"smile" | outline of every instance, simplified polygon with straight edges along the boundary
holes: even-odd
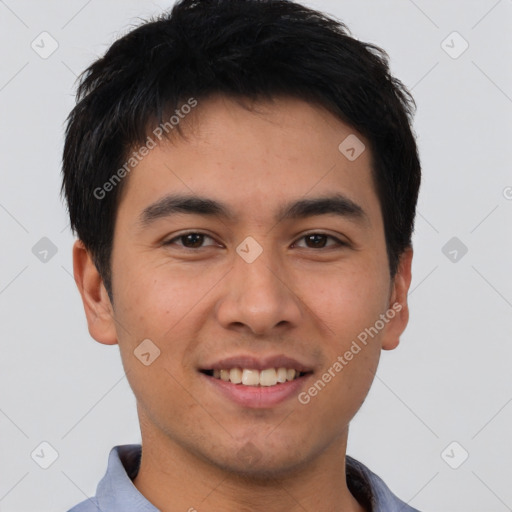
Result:
[[[244,408],[259,409],[269,409],[277,406],[288,400],[296,399],[299,393],[307,386],[307,382],[312,376],[313,372],[298,372],[294,369],[287,369],[283,367],[259,370],[251,369],[242,369],[237,367],[223,370],[200,370],[199,374],[206,386],[206,397],[211,392],[216,396],[224,397],[228,401]],[[286,371],[286,379],[284,380],[284,371]],[[232,374],[234,383],[230,379]],[[280,381],[277,380],[279,375]]]
[[[234,384],[239,384],[245,386],[274,386],[295,380],[307,374],[309,372],[301,372],[293,368],[287,368],[283,367],[275,368],[269,368],[261,370],[236,367],[229,369],[202,370],[203,373],[217,379]]]

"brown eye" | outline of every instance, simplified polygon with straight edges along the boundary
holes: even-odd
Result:
[[[204,233],[194,232],[189,232],[178,236],[164,243],[164,245],[176,245],[179,247],[190,249],[198,249],[204,247],[203,244],[206,238],[212,240],[212,238]],[[176,241],[180,241],[181,243],[176,244]]]
[[[300,238],[299,240],[306,240],[306,248],[316,249],[320,249],[332,247],[332,243],[330,247],[326,245],[328,239],[334,240],[336,242],[333,246],[346,246],[347,244],[334,237],[330,235],[319,233],[311,233]]]
[[[311,235],[306,235],[305,239],[311,246],[312,247],[316,248],[321,247],[321,248],[325,247],[326,242],[328,237],[324,235],[318,234],[313,234]]]

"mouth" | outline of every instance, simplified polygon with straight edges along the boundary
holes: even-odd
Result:
[[[263,358],[258,358],[249,355],[226,358],[197,369],[207,387],[208,393],[213,392],[215,396],[221,396],[238,405],[247,408],[270,408],[298,395],[313,374],[313,368],[303,364],[294,359],[282,355]]]
[[[201,373],[219,380],[237,385],[257,387],[267,387],[278,386],[288,382],[294,381],[312,373],[312,371],[301,371],[294,368],[278,367],[280,368],[268,368],[261,370],[250,368],[245,368],[233,367],[235,368],[211,369],[200,370]]]

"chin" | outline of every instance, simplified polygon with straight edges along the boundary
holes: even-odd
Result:
[[[288,476],[307,463],[300,458],[300,454],[295,451],[291,453],[288,449],[283,448],[283,453],[279,453],[275,447],[264,447],[259,449],[251,443],[248,443],[237,451],[231,453],[229,458],[218,459],[214,462],[219,468],[226,472],[232,473],[242,479],[247,478],[253,481],[268,482],[284,476]]]

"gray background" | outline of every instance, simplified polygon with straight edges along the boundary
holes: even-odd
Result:
[[[390,53],[392,71],[412,90],[418,105],[415,121],[424,174],[414,240],[415,254],[410,300],[411,320],[397,350],[383,353],[379,370],[369,397],[352,423],[348,451],[382,477],[395,493],[422,511],[500,512],[512,509],[511,469],[512,383],[510,378],[512,314],[512,183],[511,162],[512,66],[512,0],[449,1],[433,0],[356,1],[312,0],[306,3],[343,19],[357,38],[378,44]],[[0,512],[63,511],[94,493],[97,482],[103,476],[111,446],[140,441],[135,401],[123,373],[117,346],[107,347],[89,337],[79,295],[72,277],[71,247],[73,239],[59,194],[64,120],[73,105],[76,75],[132,25],[172,4],[168,1],[114,0],[28,1],[0,0],[0,140],[1,148],[0,229],[3,241],[0,257],[0,332],[2,347],[0,372]],[[48,442],[59,456],[47,470],[39,466],[51,462],[51,451],[40,442]],[[59,44],[55,52],[46,58],[39,56],[53,45],[44,30]],[[470,47],[459,56],[466,40]]]

